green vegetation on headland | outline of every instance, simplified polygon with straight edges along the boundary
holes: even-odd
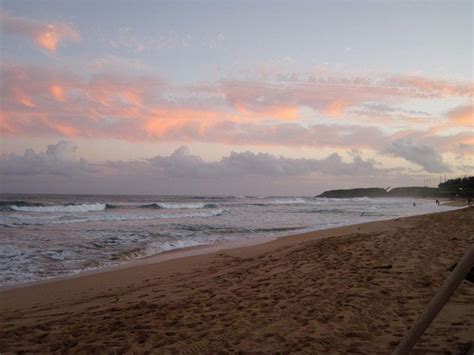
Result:
[[[474,176],[467,177],[448,180],[439,184],[437,188],[425,187],[399,187],[391,189],[377,188],[365,188],[343,189],[332,190],[326,191],[316,197],[337,198],[345,198],[368,197],[374,198],[381,197],[416,197],[439,198],[461,197],[466,198],[472,198],[474,195]]]

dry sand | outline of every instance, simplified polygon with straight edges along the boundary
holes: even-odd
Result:
[[[370,223],[282,238],[266,244],[171,260],[155,264],[85,276],[6,291],[0,293],[0,352],[118,352],[193,353],[223,351],[299,352],[314,353],[390,353],[450,273],[446,270],[459,259],[474,240],[474,207],[456,211]],[[474,338],[474,284],[465,280],[417,344],[415,353],[461,353]]]

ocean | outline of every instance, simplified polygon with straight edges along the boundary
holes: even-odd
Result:
[[[336,199],[305,197],[235,196],[136,196],[114,195],[28,195],[0,194],[0,286],[15,285],[28,282],[75,274],[84,271],[119,265],[174,249],[222,242],[281,236],[370,221],[450,210],[456,208],[445,206],[437,206],[433,200],[411,199],[374,199],[366,198]]]

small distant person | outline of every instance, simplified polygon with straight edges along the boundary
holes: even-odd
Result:
[[[440,203],[440,202],[437,198],[436,200],[436,203],[439,207]]]
[[[416,207],[416,203],[414,201],[413,206]]]

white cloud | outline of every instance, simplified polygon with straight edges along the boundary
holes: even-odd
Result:
[[[358,150],[353,150],[348,161],[336,152],[322,159],[298,159],[257,152],[233,152],[217,161],[206,161],[200,156],[193,154],[189,148],[182,146],[169,155],[157,155],[153,158],[127,161],[112,161],[91,164],[77,156],[77,146],[68,141],[62,141],[48,146],[42,153],[29,149],[22,155],[11,154],[0,157],[0,191],[5,192],[95,193],[164,194],[256,194],[272,195],[317,194],[325,189],[364,186],[392,186],[415,184],[425,176],[402,169],[383,169],[377,161],[363,158]]]
[[[32,149],[27,149],[22,156],[12,153],[0,159],[0,174],[5,175],[22,176],[27,175],[52,175],[71,176],[79,172],[87,173],[96,171],[84,158],[76,159],[75,154],[77,146],[70,142],[64,140],[52,145],[48,145],[46,152],[37,153]]]
[[[84,159],[76,157],[77,146],[70,142],[64,140],[48,146],[46,151],[37,153],[30,148],[22,155],[11,154],[0,159],[0,174],[15,176],[42,175],[53,175],[72,176],[78,173],[97,173],[122,175],[139,175],[157,178],[217,178],[259,176],[266,177],[286,177],[305,176],[315,173],[338,176],[368,176],[386,174],[389,170],[377,169],[375,160],[365,160],[355,151],[352,155],[352,161],[346,163],[337,152],[323,159],[296,159],[264,153],[256,153],[249,151],[237,153],[233,152],[216,162],[208,162],[199,156],[192,154],[188,147],[184,146],[177,149],[169,156],[158,155],[150,159],[123,162],[115,161],[91,165]]]
[[[264,153],[255,153],[248,151],[239,153],[233,152],[229,155],[216,162],[206,162],[200,157],[192,154],[188,148],[184,146],[179,148],[169,156],[159,156],[149,159],[150,168],[169,177],[230,177],[256,176],[279,177],[304,176],[316,173],[327,175],[349,175],[362,176],[378,175],[388,171],[375,168],[376,162],[372,160],[365,160],[358,155],[354,155],[352,162],[344,162],[339,154],[335,153],[324,159],[295,159]]]
[[[432,146],[415,142],[415,140],[411,138],[403,138],[393,142],[383,150],[384,153],[390,155],[403,158],[422,167],[426,171],[432,173],[450,172],[451,170],[449,166],[444,162],[442,157]]]

